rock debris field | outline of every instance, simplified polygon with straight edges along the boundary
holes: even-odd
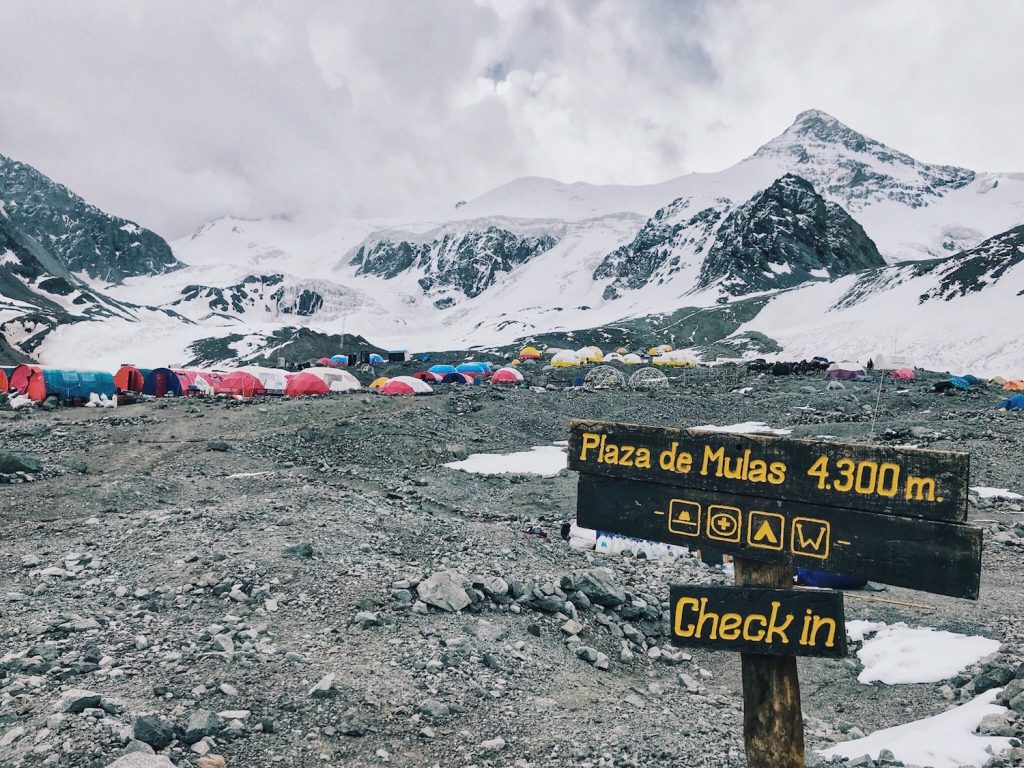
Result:
[[[678,426],[762,421],[793,434],[970,451],[973,485],[1023,492],[1024,416],[995,412],[999,392],[932,395],[926,379],[900,392],[888,385],[874,414],[878,386],[857,383],[832,392],[816,377],[746,377],[730,383],[694,375],[655,393],[455,387],[428,398],[388,398],[362,393],[310,400],[167,400],[114,409],[0,410],[0,765],[140,768],[302,766],[744,766],[739,655],[673,647],[668,640],[668,593],[671,582],[732,584],[732,573],[689,556],[660,560],[574,550],[558,533],[574,515],[576,475],[564,469],[554,477],[470,474],[443,465],[475,453],[508,453],[565,440],[571,417]],[[978,765],[1022,765],[1024,722],[1023,518],[1020,499],[972,495],[970,520],[985,527],[981,599],[973,602],[878,585],[846,596],[847,619],[925,627],[995,640],[1000,647],[949,677],[924,683],[861,683],[857,641],[846,660],[799,660],[809,764],[826,762],[815,750],[944,712],[984,694],[1000,705],[974,738],[998,737]],[[847,765],[903,765],[898,755],[878,750]]]

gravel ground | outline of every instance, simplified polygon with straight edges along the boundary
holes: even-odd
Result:
[[[140,750],[118,766],[142,766],[181,766],[357,766],[743,766],[738,655],[671,648],[664,623],[670,582],[730,583],[729,574],[693,559],[655,561],[574,551],[558,535],[560,523],[574,517],[575,473],[548,478],[471,476],[441,465],[474,452],[506,452],[565,439],[569,419],[576,417],[683,426],[763,421],[801,436],[826,435],[970,451],[973,484],[1023,490],[1024,417],[994,412],[1000,392],[934,396],[927,380],[880,395],[870,383],[827,392],[821,379],[757,377],[699,371],[655,393],[571,390],[537,391],[462,386],[422,398],[386,398],[359,393],[322,399],[231,401],[169,400],[107,410],[0,411],[0,448],[42,461],[0,487],[0,766],[108,766],[127,750]],[[1014,502],[973,500],[969,517],[986,527],[981,598],[974,602],[892,588],[847,594],[846,617],[923,625],[999,639],[1002,652],[952,680],[920,685],[861,685],[855,655],[843,661],[799,660],[808,749],[942,711],[1017,674],[1024,653],[1021,591],[1024,515]],[[1024,722],[1013,711],[998,733],[1020,736]],[[1022,764],[1017,749],[994,764]]]

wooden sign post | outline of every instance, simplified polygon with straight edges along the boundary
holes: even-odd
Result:
[[[802,768],[805,763],[796,655],[843,656],[847,651],[841,592],[793,590],[793,565],[973,600],[980,591],[981,529],[967,524],[968,454],[595,422],[575,421],[570,424],[569,468],[579,471],[577,522],[586,528],[683,546],[709,548],[734,555],[736,587],[672,586],[672,642],[741,651],[744,698],[744,734],[749,768]]]

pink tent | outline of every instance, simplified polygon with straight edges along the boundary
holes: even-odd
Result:
[[[510,367],[498,369],[491,378],[491,384],[515,384],[522,383],[524,379],[523,375],[517,369]]]
[[[890,375],[893,380],[902,381],[911,381],[915,379],[915,376],[912,370],[906,368],[894,370]]]
[[[224,376],[221,382],[214,384],[216,394],[226,394],[237,396],[249,397],[267,395],[266,389],[258,377],[244,371],[234,371]]]
[[[433,391],[429,384],[419,379],[408,376],[399,376],[393,378],[388,381],[380,388],[379,393],[383,395],[407,395],[432,394]]]
[[[444,377],[442,375],[429,371],[421,371],[413,374],[413,378],[415,378],[428,383],[429,384],[441,383]]]
[[[326,382],[321,378],[311,373],[300,372],[296,374],[288,376],[285,394],[290,397],[311,396],[322,396],[330,393],[330,388]]]

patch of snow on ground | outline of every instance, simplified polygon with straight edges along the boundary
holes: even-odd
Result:
[[[970,636],[924,627],[910,627],[903,623],[888,626],[883,623],[863,622],[871,627],[860,627],[859,638],[873,635],[867,638],[857,655],[864,668],[858,676],[859,682],[867,684],[876,681],[887,684],[933,683],[953,677],[982,658],[999,650],[1000,641],[978,636]]]
[[[990,498],[1001,499],[1019,500],[1024,499],[1024,495],[1009,491],[1008,489],[979,486],[974,487],[970,487],[970,490],[977,494],[980,498],[986,499]]]
[[[792,430],[784,429],[776,429],[769,426],[763,422],[746,422],[736,424],[723,426],[709,425],[703,425],[690,428],[699,431],[744,434],[765,434],[778,435],[782,436],[791,434]]]
[[[563,448],[556,446],[537,446],[528,451],[516,452],[505,454],[472,454],[465,460],[447,463],[444,466],[475,474],[490,475],[513,474],[530,474],[552,478],[567,467],[567,455]]]
[[[960,766],[983,766],[992,756],[987,749],[996,755],[1010,747],[1010,738],[974,735],[974,731],[986,715],[1006,713],[1006,708],[992,703],[1001,689],[993,689],[980,695],[968,703],[931,717],[877,731],[863,738],[844,742],[819,753],[826,757],[840,756],[852,759],[867,754],[876,760],[883,749],[890,749],[897,759],[905,763],[940,768],[956,768]]]

